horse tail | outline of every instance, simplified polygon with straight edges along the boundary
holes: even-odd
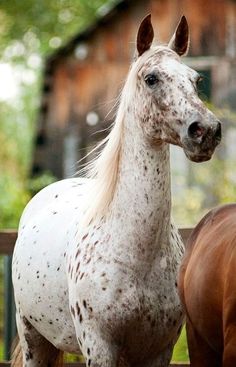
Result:
[[[22,351],[19,339],[19,337],[16,337],[13,343],[12,354],[11,363],[11,367],[23,367],[23,362]]]

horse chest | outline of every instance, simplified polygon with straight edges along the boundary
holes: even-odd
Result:
[[[70,296],[70,305],[72,310],[72,314],[79,310],[78,327],[79,332],[82,337],[86,320],[95,324],[109,335],[109,337],[117,339],[118,343],[123,343],[132,356],[141,348],[145,350],[147,346],[151,347],[158,339],[158,345],[155,345],[155,350],[158,350],[168,343],[169,340],[173,339],[173,332],[176,336],[182,320],[182,310],[180,305],[176,287],[176,274],[178,261],[173,263],[164,257],[157,259],[157,262],[153,269],[145,267],[134,270],[132,267],[127,264],[120,262],[114,257],[108,260],[104,257],[100,256],[95,251],[90,262],[83,265],[78,274],[69,280]],[[83,258],[83,250],[79,255]],[[168,295],[165,289],[169,289]]]
[[[180,306],[177,294],[177,292],[170,292],[167,296],[160,292],[155,288],[158,286],[152,288],[144,282],[140,284],[133,285],[132,283],[128,282],[123,288],[119,288],[112,292],[115,296],[115,303],[106,305],[107,311],[103,312],[103,318],[108,327],[113,329],[114,333],[119,334],[120,331],[128,335],[137,335],[135,331],[139,330],[139,335],[145,336],[145,340],[150,335],[162,336],[171,328],[177,324],[177,320],[180,312]],[[162,321],[162,328],[158,327]],[[145,335],[145,330],[148,331],[146,337]]]

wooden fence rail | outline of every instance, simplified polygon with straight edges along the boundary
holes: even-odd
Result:
[[[17,237],[17,232],[14,230],[3,230],[1,231],[0,232],[0,255],[11,255],[13,252],[14,247]],[[180,233],[184,242],[185,244],[192,230],[192,228],[179,228]]]
[[[73,363],[67,363],[66,362],[65,367],[85,367],[85,364],[81,363],[75,362]],[[179,363],[171,364],[171,366],[169,367],[187,367],[191,366],[187,363],[181,363],[183,362]],[[0,367],[10,367],[10,362],[0,362]]]
[[[85,364],[84,363],[74,362],[72,363],[65,363],[65,367],[85,367]],[[190,366],[189,363],[185,363],[181,362],[182,363],[175,363],[173,364],[171,363],[170,367],[188,367]],[[0,367],[10,367],[10,362],[6,362],[8,361],[4,362],[0,362]]]
[[[14,230],[4,230],[0,232],[0,255],[5,257],[4,266],[5,264],[4,270],[6,274],[4,274],[4,278],[5,296],[4,295],[5,303],[5,315],[4,319],[5,325],[4,324],[5,342],[5,348],[7,351],[7,358],[8,360],[10,345],[11,341],[14,334],[15,327],[14,316],[14,306],[12,289],[11,278],[11,255],[12,255],[17,236],[17,232]],[[179,230],[185,244],[191,232],[192,228],[180,228]],[[73,363],[65,363],[65,367],[85,367],[85,363],[75,362]],[[189,363],[172,363],[170,367],[185,367],[189,366]],[[10,361],[0,361],[0,367],[10,367]]]

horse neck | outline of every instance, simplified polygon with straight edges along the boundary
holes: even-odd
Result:
[[[111,206],[111,215],[114,219],[114,225],[116,225],[115,218],[122,218],[123,227],[121,231],[126,231],[127,235],[135,232],[136,236],[144,244],[148,242],[154,246],[160,246],[160,243],[169,243],[161,239],[168,237],[170,232],[171,203],[170,180],[169,145],[163,143],[158,146],[152,147],[149,142],[145,141],[142,131],[138,128],[139,122],[133,118],[131,113],[127,113],[125,117],[119,168],[118,178],[116,190]]]

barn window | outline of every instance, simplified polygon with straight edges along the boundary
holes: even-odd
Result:
[[[214,57],[187,57],[186,60],[187,65],[194,70],[195,70],[203,77],[201,82],[199,83],[198,88],[198,92],[201,99],[208,102],[209,101],[215,103],[216,99],[216,94],[214,90],[212,89],[213,85],[217,82],[216,77],[217,79],[217,72],[214,70],[218,69],[219,59],[220,58]]]
[[[210,101],[212,96],[211,94],[212,88],[212,84],[211,71],[210,69],[206,69],[204,70],[198,70],[199,75],[203,76],[202,77],[202,81],[199,84],[198,89],[198,93],[201,99],[202,99],[205,101]]]

